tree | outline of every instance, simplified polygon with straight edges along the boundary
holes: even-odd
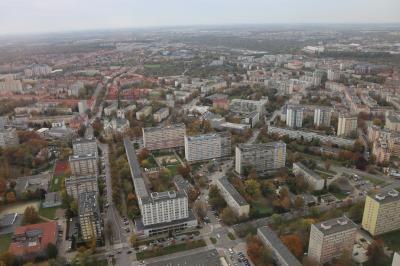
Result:
[[[141,149],[138,155],[139,162],[140,161],[142,161],[147,159],[150,153],[149,150],[145,149],[147,148],[142,148],[144,149]]]
[[[294,203],[294,207],[298,210],[301,210],[304,206],[304,201],[302,197],[300,196],[296,196]]]
[[[6,199],[7,203],[14,203],[16,201],[16,197],[14,192],[12,191],[10,191],[6,193]]]
[[[132,246],[132,247],[136,247],[138,244],[138,240],[136,234],[132,233],[134,234],[131,235],[130,242]]]
[[[355,203],[349,210],[349,218],[351,218],[355,223],[361,222],[363,214],[364,204],[364,202],[357,202],[359,203]]]
[[[267,266],[272,265],[273,261],[271,254],[271,251],[265,247],[260,239],[256,236],[251,236],[247,238],[247,253],[252,262],[257,266]]]
[[[198,189],[197,191],[196,189],[192,187],[188,190],[188,194],[187,192],[188,196],[189,202],[195,202],[199,195]]]
[[[221,214],[221,218],[224,223],[228,225],[232,225],[236,223],[237,221],[238,220],[236,215],[230,207],[225,207],[227,208],[224,208]]]
[[[1,177],[0,178],[0,195],[1,195],[6,191],[7,187],[7,183],[5,179]]]
[[[200,221],[203,221],[204,217],[206,217],[207,213],[207,204],[203,201],[202,201],[199,200],[194,203],[193,208],[194,211]]]
[[[328,172],[329,171],[332,163],[330,160],[326,160],[324,163],[325,168]]]
[[[347,251],[345,251],[334,261],[333,266],[353,266],[357,265],[352,259],[351,252]]]
[[[271,222],[272,224],[275,228],[281,225],[283,221],[283,219],[281,215],[276,213],[274,213],[271,217]]]
[[[39,217],[37,212],[34,206],[29,206],[25,209],[22,223],[25,224],[34,224],[38,222],[39,221]]]
[[[260,194],[260,185],[258,181],[254,179],[249,179],[244,182],[246,192],[252,197],[258,197]]]
[[[371,265],[384,265],[384,263],[386,256],[384,252],[384,244],[382,240],[375,240],[368,246],[367,251],[367,255],[369,258],[368,264]]]
[[[302,241],[299,235],[297,234],[292,234],[283,236],[280,237],[282,241],[288,248],[296,257],[300,257],[303,253],[303,246]]]
[[[184,165],[186,166],[179,165],[177,168],[177,172],[183,177],[187,179],[190,177],[190,172],[191,170],[189,165]]]
[[[209,203],[212,207],[217,209],[219,210],[223,209],[226,205],[226,203],[224,199],[220,194],[218,187],[214,185],[211,185],[209,191]]]
[[[47,257],[51,259],[52,258],[56,258],[58,254],[58,250],[56,246],[52,243],[50,243],[47,245],[46,254],[47,252]]]

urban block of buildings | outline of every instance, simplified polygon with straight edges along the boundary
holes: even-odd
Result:
[[[205,134],[193,136],[185,136],[185,157],[188,162],[193,162],[214,159],[225,158],[231,156],[231,136],[229,132],[223,132],[221,133],[215,133]]]
[[[182,147],[184,146],[185,140],[186,128],[184,124],[173,124],[175,125],[170,125],[163,127],[153,127],[143,128],[143,137],[144,147],[149,150],[169,149],[173,148]]]
[[[217,180],[217,187],[218,187],[222,197],[224,198],[227,203],[227,204],[237,216],[238,217],[248,217],[250,210],[250,206],[247,202],[229,181],[227,177],[223,177]]]

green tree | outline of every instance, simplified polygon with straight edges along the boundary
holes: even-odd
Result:
[[[249,179],[244,182],[245,187],[245,191],[252,197],[258,197],[260,194],[260,185],[258,181],[254,179]]]
[[[39,221],[39,217],[37,212],[34,206],[29,206],[25,209],[22,223],[25,224],[34,224],[38,222]]]
[[[58,254],[58,250],[56,246],[54,244],[50,243],[47,245],[46,254],[47,252],[47,257],[51,259],[52,258],[56,258]]]

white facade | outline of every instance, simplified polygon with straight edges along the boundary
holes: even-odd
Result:
[[[19,144],[19,139],[15,128],[1,129],[0,127],[0,147],[6,147],[15,146]]]
[[[289,106],[287,107],[286,116],[286,125],[289,127],[293,128],[297,127],[298,128],[302,127],[304,112],[304,108],[296,106]]]
[[[338,123],[337,136],[349,136],[357,131],[357,116],[348,115],[340,114],[338,119]]]
[[[330,108],[322,107],[317,107],[314,112],[314,124],[316,127],[325,126],[327,127],[330,126],[331,120],[331,110]]]
[[[175,124],[170,126],[161,127],[143,128],[143,140],[145,148],[149,150],[167,149],[179,147],[184,147],[184,140],[186,132],[186,128],[184,124]]]
[[[213,134],[208,134],[193,136],[185,136],[185,157],[188,162],[200,161],[205,160],[230,156],[231,148],[231,143],[230,134],[220,133],[211,133]]]

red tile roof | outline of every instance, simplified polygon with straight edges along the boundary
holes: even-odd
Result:
[[[56,220],[51,222],[43,223],[23,226],[16,228],[13,238],[13,241],[10,245],[8,251],[13,254],[17,256],[28,255],[28,254],[37,253],[45,251],[49,243],[56,244],[57,238],[57,224]],[[35,230],[40,236],[36,238],[32,237],[33,240],[30,242],[26,239],[24,239],[24,236],[35,235]]]

